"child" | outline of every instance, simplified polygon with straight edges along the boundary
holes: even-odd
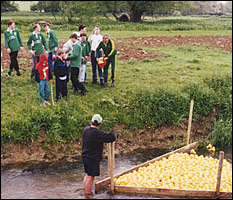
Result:
[[[66,61],[64,58],[65,58],[65,51],[61,49],[57,52],[58,56],[55,61],[54,64],[54,74],[56,77],[56,100],[57,102],[61,94],[63,98],[64,97],[67,98],[67,85],[69,74],[69,73]]]
[[[87,62],[86,63],[89,53],[89,49],[88,42],[86,40],[87,35],[85,33],[81,33],[80,35],[81,39],[82,55],[82,60],[80,70],[80,82],[83,83],[84,83],[85,79],[86,66]]]
[[[51,105],[48,101],[50,94],[50,90],[48,82],[48,79],[50,79],[51,84],[52,82],[52,76],[50,72],[48,64],[48,60],[46,56],[43,54],[41,54],[39,59],[39,63],[36,65],[35,72],[35,78],[38,83],[38,87],[39,99],[42,106],[47,105]]]

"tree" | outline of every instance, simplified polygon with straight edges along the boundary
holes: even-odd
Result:
[[[18,11],[18,5],[11,1],[1,1],[1,12],[17,11]]]

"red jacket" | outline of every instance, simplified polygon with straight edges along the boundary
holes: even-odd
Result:
[[[53,76],[51,76],[48,64],[48,60],[46,56],[43,54],[41,54],[40,57],[39,62],[36,66],[35,71],[36,69],[36,80],[38,82],[40,82],[40,80],[46,80],[50,79],[51,81],[52,77]],[[38,78],[40,79],[38,80],[37,80]],[[37,73],[38,71],[38,75]],[[39,73],[39,77],[38,76]]]

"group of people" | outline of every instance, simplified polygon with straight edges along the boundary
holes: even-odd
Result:
[[[35,78],[38,83],[38,88],[39,98],[41,105],[50,105],[48,99],[50,96],[50,90],[48,81],[53,82],[53,73],[56,78],[56,100],[62,97],[67,98],[68,91],[67,86],[70,76],[71,78],[72,86],[74,89],[74,94],[77,94],[80,89],[81,95],[85,95],[88,90],[84,85],[87,80],[87,74],[86,70],[88,57],[91,56],[92,74],[92,84],[96,84],[98,82],[97,73],[97,69],[99,74],[100,85],[105,88],[108,84],[108,68],[111,63],[111,88],[115,88],[117,51],[113,41],[108,34],[100,35],[100,26],[95,26],[89,37],[86,34],[86,25],[79,25],[79,31],[70,35],[70,39],[65,43],[62,49],[59,49],[59,42],[54,31],[50,29],[50,24],[45,22],[43,26],[47,36],[48,44],[41,31],[40,23],[35,23],[33,27],[33,31],[29,36],[27,43],[27,47],[32,56],[32,66],[30,76],[31,79]],[[7,30],[4,31],[4,40],[6,49],[10,56],[11,61],[7,76],[11,76],[14,69],[16,70],[16,75],[19,76],[21,75],[17,59],[19,50],[23,50],[23,43],[19,32],[15,27],[15,21],[9,21]],[[105,66],[100,67],[99,63],[101,57],[106,62]]]
[[[33,28],[34,30],[27,42],[27,46],[32,56],[33,65],[31,71],[30,77],[35,79],[38,83],[39,98],[43,105],[51,105],[48,101],[50,92],[49,89],[48,80],[53,81],[52,72],[56,77],[56,97],[57,101],[61,97],[67,97],[67,83],[69,79],[69,73],[71,73],[71,79],[75,94],[80,88],[82,96],[87,92],[87,88],[83,85],[87,79],[86,71],[87,59],[90,53],[91,55],[92,71],[92,84],[97,84],[97,68],[99,75],[100,83],[103,87],[107,85],[108,77],[108,70],[110,63],[112,67],[112,74],[111,78],[112,82],[111,88],[115,86],[116,72],[116,60],[117,52],[114,43],[107,34],[100,35],[100,29],[97,25],[92,32],[89,39],[86,34],[86,28],[83,24],[79,26],[79,32],[76,32],[71,35],[69,40],[64,44],[63,49],[59,49],[58,40],[54,31],[49,29],[49,24],[44,24],[44,28],[47,34],[48,46],[45,38],[40,32],[40,24],[35,24]],[[102,159],[103,147],[103,143],[112,142],[116,140],[116,134],[113,130],[108,133],[101,130],[99,128],[103,121],[102,117],[98,114],[94,114],[91,120],[91,126],[87,126],[84,130],[82,136],[82,157],[85,174],[83,181],[83,188],[86,198],[93,198],[92,187],[95,176],[100,176],[100,162]],[[17,59],[18,51],[23,49],[23,43],[19,31],[15,27],[15,22],[11,21],[8,24],[8,28],[4,33],[6,47],[11,59],[11,63],[8,71],[7,76],[11,76],[13,69],[15,69],[17,77],[21,75]],[[99,57],[104,57],[106,61],[106,64],[103,69],[98,66]],[[44,53],[43,46],[45,49]]]

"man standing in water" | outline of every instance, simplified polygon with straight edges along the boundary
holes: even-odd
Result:
[[[103,148],[103,143],[107,143],[112,142],[116,140],[116,134],[112,129],[109,134],[101,130],[99,130],[99,127],[102,123],[102,118],[99,114],[95,114],[92,118],[91,122],[91,126],[87,126],[84,130],[83,134],[82,135],[82,156],[84,168],[86,174],[83,181],[83,188],[85,195],[86,198],[92,198],[93,196],[92,191],[92,187],[94,180],[95,176],[99,176],[100,174],[100,161],[102,160]]]

